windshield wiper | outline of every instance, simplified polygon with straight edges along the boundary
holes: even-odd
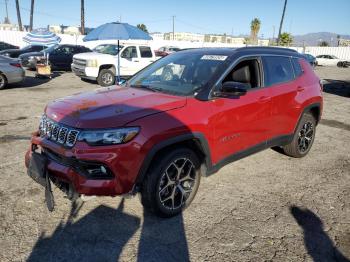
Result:
[[[153,87],[149,85],[144,85],[140,84],[138,85],[130,85],[130,87],[138,88],[142,88],[150,90],[154,92],[161,92],[162,90],[163,89]]]

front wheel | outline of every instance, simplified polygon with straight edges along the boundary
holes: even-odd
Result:
[[[161,217],[172,217],[182,212],[187,207],[188,207],[194,198],[198,189],[200,182],[200,162],[197,156],[192,150],[185,148],[180,148],[172,151],[162,157],[152,166],[143,183],[141,193],[141,201],[144,207],[157,215]]]
[[[103,69],[101,70],[100,71],[97,80],[98,84],[101,86],[110,86],[114,84],[115,82],[115,77],[114,72],[108,69]]]
[[[312,146],[315,137],[316,129],[316,122],[315,117],[309,114],[304,114],[301,119],[299,123],[291,143],[283,147],[284,152],[288,155],[293,157],[300,158],[305,156],[310,150]]]
[[[0,73],[0,89],[4,89],[7,85],[7,80],[5,76],[6,75],[4,75]]]

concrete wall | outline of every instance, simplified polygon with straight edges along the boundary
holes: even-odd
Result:
[[[176,46],[181,48],[216,47],[241,47],[245,45],[241,45],[218,43],[194,42],[183,41],[163,40],[153,40],[151,41],[137,41],[141,43],[149,44],[153,49],[157,49],[162,46]],[[350,47],[305,47],[305,51],[303,47],[289,47],[295,49],[299,52],[303,53],[303,52],[311,54],[315,56],[325,54],[334,55],[342,59],[350,60]],[[98,45],[104,43],[116,43],[116,40],[103,41],[99,41],[83,42],[82,40],[84,36],[74,36],[63,34],[58,34],[62,39],[61,44],[79,44],[84,45],[90,48],[93,48]],[[4,41],[18,46],[22,47],[26,45],[22,39],[27,33],[26,32],[12,31],[6,31],[0,30],[0,41]],[[131,40],[129,41],[122,41],[125,42],[136,42]]]

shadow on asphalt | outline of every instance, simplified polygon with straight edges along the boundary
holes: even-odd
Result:
[[[350,97],[350,81],[346,81],[330,79],[324,79],[326,82],[323,87],[324,87],[323,90],[324,92],[340,96],[346,97]]]
[[[123,211],[124,205],[124,199],[122,199],[117,209],[115,209],[102,205],[99,206],[85,216],[74,222],[83,203],[73,202],[70,214],[66,225],[62,221],[51,236],[47,237],[42,234],[37,241],[27,261],[118,261],[122,251],[131,238],[141,226],[141,218],[128,214]],[[189,256],[187,242],[184,229],[183,220],[181,215],[170,219],[160,219],[144,212],[144,221],[142,225],[140,240],[139,239],[137,257],[130,259],[141,261],[189,261]]]
[[[323,223],[321,219],[309,209],[302,209],[296,206],[291,206],[290,211],[293,216],[298,224],[303,230],[304,236],[304,243],[308,254],[312,257],[313,261],[317,262],[330,261],[345,262],[349,262],[350,260],[345,257],[334,245],[331,239],[323,229]]]

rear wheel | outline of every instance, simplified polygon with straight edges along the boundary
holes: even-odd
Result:
[[[179,148],[163,156],[153,165],[143,183],[141,193],[141,201],[144,207],[159,216],[164,217],[172,217],[182,212],[187,207],[188,207],[194,198],[198,189],[200,181],[200,162],[197,156],[192,150],[185,148]]]
[[[0,73],[0,89],[2,89],[6,88],[7,84],[7,80],[4,74]]]
[[[338,62],[337,65],[337,67],[344,67],[344,63],[342,62]]]
[[[284,152],[288,155],[294,157],[298,158],[303,157],[309,152],[312,146],[315,137],[316,129],[316,122],[315,117],[309,114],[304,114],[301,119],[299,123],[296,131],[294,135],[293,139],[291,143],[283,147]]]
[[[100,71],[97,80],[98,84],[101,86],[109,86],[114,84],[115,82],[115,76],[112,70],[108,69],[103,69],[101,70]]]

